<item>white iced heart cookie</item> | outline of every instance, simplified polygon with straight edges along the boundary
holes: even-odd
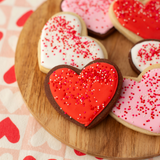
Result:
[[[87,30],[84,21],[77,15],[73,13],[65,12],[61,12],[57,14],[50,18],[43,28],[40,40],[39,39],[38,52],[38,57],[39,67],[42,72],[47,73],[52,68],[58,65],[62,65],[65,64],[73,66],[79,68],[77,69],[82,69],[85,65],[92,61],[96,59],[103,58],[108,58],[108,55],[103,45],[98,41],[97,40],[87,36]]]
[[[129,54],[129,61],[133,70],[139,74],[140,73],[145,69],[150,66],[156,64],[160,63],[160,41],[158,40],[144,40],[140,41],[133,46]]]

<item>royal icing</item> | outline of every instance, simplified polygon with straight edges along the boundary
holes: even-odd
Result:
[[[50,86],[51,93],[55,100],[62,110],[72,118],[80,123],[86,125],[84,126],[88,126],[93,120],[108,104],[112,99],[116,91],[118,83],[118,74],[115,68],[111,65],[107,63],[101,62],[97,62],[99,63],[94,63],[84,68],[80,74],[75,73],[74,71],[68,68],[62,68],[58,69],[51,74],[49,78],[49,88]]]
[[[91,38],[87,37],[82,37],[80,36],[82,27],[81,24],[80,20],[75,16],[68,14],[63,14],[54,17],[49,20],[44,27],[42,31],[41,40],[41,66],[50,69],[58,65],[63,64],[71,65],[80,69],[82,68],[91,61],[100,58],[104,58],[103,52],[100,46],[94,41]]]
[[[63,11],[66,11],[73,12],[77,14],[82,17],[86,24],[87,28],[97,33],[104,34],[113,27],[113,26],[111,22],[108,14],[108,10],[110,5],[114,0],[63,0],[61,7]]]
[[[143,41],[143,42],[136,44],[131,50],[131,55],[132,61],[136,68],[141,72],[145,69],[151,65],[155,64],[160,63],[160,42],[156,41]]]
[[[113,9],[116,16],[121,25],[141,37],[145,39],[160,39],[160,0],[151,0],[144,5],[138,1],[136,0],[116,0],[113,6]]]
[[[115,106],[112,110],[113,113],[120,118],[129,123],[143,129],[156,133],[160,133],[160,69],[154,69],[150,71],[149,71],[145,74],[142,77],[141,81],[139,82],[129,79],[124,78],[123,83],[122,92],[121,90],[121,95]]]

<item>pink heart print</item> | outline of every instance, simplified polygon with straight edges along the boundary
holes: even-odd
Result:
[[[141,81],[138,82],[134,80],[126,78],[124,78],[123,83],[123,85],[120,98],[119,99],[116,104],[112,110],[112,114],[113,113],[118,117],[123,120],[135,126],[148,131],[155,133],[160,133],[160,68],[156,69],[154,69],[150,70],[143,75]]]

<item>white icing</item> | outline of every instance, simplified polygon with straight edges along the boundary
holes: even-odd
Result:
[[[155,64],[160,63],[160,61],[159,56],[158,58],[155,54],[154,58],[153,56],[151,61],[145,61],[145,64],[142,60],[142,62],[140,62],[141,58],[138,56],[136,55],[138,55],[138,51],[142,48],[143,48],[143,44],[144,45],[150,44],[153,45],[153,43],[155,47],[159,47],[160,43],[160,42],[156,41],[143,41],[143,42],[136,44],[131,50],[131,55],[132,61],[135,66],[138,70],[142,72],[143,70],[150,66],[151,63],[152,65]],[[146,47],[145,49],[149,54],[149,52],[151,48],[151,46],[150,45]],[[159,54],[160,56],[160,53]]]
[[[104,58],[103,52],[99,45],[91,39],[88,37],[81,37],[80,41],[86,46],[85,48],[78,46],[78,44],[79,38],[77,41],[74,39],[68,37],[69,34],[64,32],[63,34],[56,30],[51,32],[48,30],[53,29],[50,27],[57,24],[51,19],[50,19],[43,28],[41,38],[41,66],[50,69],[58,65],[65,64],[71,65],[80,69],[81,69],[87,64],[91,61],[97,58]],[[81,23],[77,17],[69,14],[63,14],[55,17],[62,17],[66,19],[66,21],[70,21],[68,25],[72,27],[75,26],[75,30],[77,31],[76,36],[80,35],[82,27],[81,28]],[[86,49],[90,49],[88,50],[92,53],[92,57],[91,55],[84,58],[84,52],[86,52]],[[65,49],[61,39],[62,37],[63,39],[66,35],[68,39],[65,40]],[[78,55],[77,52],[79,49],[83,52],[83,54],[79,53]],[[71,46],[71,48],[68,47],[68,43],[69,45],[75,45],[75,47]],[[90,41],[88,45],[85,45],[86,41]],[[58,36],[60,40],[60,43],[57,39]],[[53,48],[57,47],[57,49],[53,49]],[[96,58],[92,58],[95,57],[96,55]],[[66,31],[64,28],[63,31],[65,30]],[[50,41],[54,40],[53,41],[53,42]],[[77,44],[74,43],[76,42]],[[76,49],[75,51],[73,50]]]

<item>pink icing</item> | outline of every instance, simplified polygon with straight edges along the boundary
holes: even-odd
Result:
[[[153,69],[142,76],[141,82],[137,82],[133,80],[124,78],[123,83],[122,92],[121,90],[121,95],[117,103],[112,110],[113,113],[120,118],[131,124],[146,130],[156,133],[160,133],[160,69]]]
[[[109,18],[108,11],[110,4],[115,0],[64,0],[62,3],[61,7],[63,11],[69,12],[73,12],[77,14],[82,17],[86,24],[87,28],[97,33],[104,34],[110,29],[113,27],[113,26]]]

